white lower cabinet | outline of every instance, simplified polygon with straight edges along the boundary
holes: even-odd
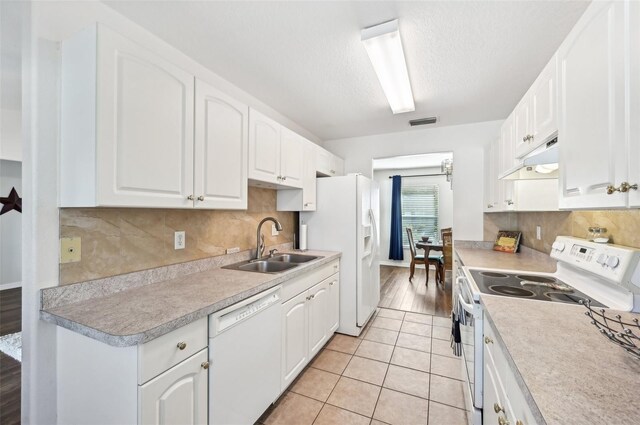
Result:
[[[207,318],[205,317],[141,345],[125,347],[112,346],[63,328],[58,328],[57,339],[57,423],[66,425],[117,424],[168,424],[207,425],[208,393],[208,351]]]
[[[308,362],[308,339],[307,304],[307,293],[306,291],[283,303],[282,318],[282,388],[286,388],[295,378]]]
[[[500,346],[499,340],[496,336],[496,332],[492,327],[488,319],[484,319],[484,347],[483,410],[483,425],[499,425],[503,424],[520,425],[533,425],[537,424],[526,400],[508,363],[504,352],[505,348]]]
[[[339,320],[339,278],[337,262],[325,267],[313,275],[283,285],[283,294],[290,287],[289,294],[299,292],[282,304],[282,392],[286,389],[309,362],[322,348],[331,337],[337,328]],[[317,283],[319,277],[321,281]]]
[[[139,424],[159,425],[180,424],[207,424],[207,374],[203,372],[203,366],[207,361],[207,350],[203,349],[195,355],[186,360],[139,387]]]

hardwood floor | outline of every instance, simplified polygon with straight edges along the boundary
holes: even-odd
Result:
[[[425,286],[425,268],[416,268],[413,280],[409,283],[409,268],[388,266],[380,266],[380,273],[381,293],[379,307],[443,316],[448,317],[452,309],[451,290],[451,272],[447,272],[444,287],[435,284],[435,270],[431,269],[429,273],[429,284]]]
[[[21,363],[12,358],[4,353],[0,352],[0,424],[5,425],[15,425],[21,423],[20,413],[21,391]],[[0,336],[21,331],[21,288],[16,288],[7,290],[0,291]]]

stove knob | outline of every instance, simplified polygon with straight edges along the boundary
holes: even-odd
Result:
[[[619,264],[619,258],[615,256],[610,256],[607,260],[606,262],[607,266],[608,266],[613,269],[617,267]]]
[[[599,264],[604,266],[605,265],[607,260],[607,256],[605,254],[601,254],[597,257],[596,262]]]
[[[552,248],[560,252],[562,252],[565,248],[565,244],[562,242],[555,242],[552,244]]]

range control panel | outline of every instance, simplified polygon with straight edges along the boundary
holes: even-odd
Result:
[[[616,245],[595,243],[584,239],[562,236],[558,236],[552,246],[551,257],[577,268],[594,273],[619,285],[628,287],[640,260],[640,250],[628,247]],[[640,282],[634,282],[636,286],[640,287]]]

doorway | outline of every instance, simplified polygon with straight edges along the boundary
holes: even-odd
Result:
[[[448,316],[451,310],[451,271],[445,271],[441,284],[436,283],[436,266],[432,263],[427,270],[423,264],[416,264],[414,277],[410,280],[410,266],[412,258],[411,246],[406,229],[411,228],[414,239],[414,245],[425,237],[436,244],[441,243],[441,229],[453,228],[453,152],[438,152],[413,155],[373,159],[373,178],[380,186],[380,247],[379,251],[381,268],[380,286],[381,290],[380,307],[444,316]],[[398,225],[398,216],[394,217],[392,211],[394,201],[401,211],[401,243],[392,233],[391,228]],[[399,199],[394,199],[392,176],[399,176],[400,184]],[[443,249],[429,248],[429,256],[441,255]],[[392,237],[396,238],[396,255],[391,255],[390,251],[394,242]],[[415,248],[415,252],[418,257],[426,253],[420,248]],[[402,255],[398,258],[398,243],[402,244]]]

